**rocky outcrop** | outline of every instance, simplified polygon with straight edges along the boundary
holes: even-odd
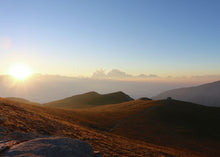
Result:
[[[11,146],[12,147],[8,146],[8,149],[1,153],[0,155],[4,157],[13,157],[18,156],[27,157],[31,156],[38,157],[66,157],[93,157],[94,153],[92,147],[87,143],[83,141],[69,138],[65,137],[45,137],[43,138],[37,138]]]

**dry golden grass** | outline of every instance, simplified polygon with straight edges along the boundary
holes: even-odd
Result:
[[[121,122],[120,127],[116,128],[109,132],[115,125],[118,122],[124,119],[128,119],[130,122],[134,123],[134,127],[137,127],[137,131],[141,127],[140,124],[136,123],[134,118],[127,118],[130,117],[137,117],[139,121],[138,115],[153,105],[157,101],[143,101],[139,100],[120,104],[109,105],[97,107],[90,109],[82,109],[72,110],[56,109],[38,106],[16,103],[12,101],[1,98],[0,101],[0,116],[4,117],[7,120],[2,124],[9,129],[9,133],[14,131],[33,132],[40,134],[66,136],[83,140],[88,142],[92,146],[94,150],[99,150],[106,156],[162,156],[178,156],[182,157],[191,156],[209,156],[200,150],[191,150],[186,147],[175,147],[172,145],[166,146],[166,144],[161,143],[161,144],[154,141],[148,142],[149,140],[138,138],[137,139],[130,127],[122,126],[127,124]]]

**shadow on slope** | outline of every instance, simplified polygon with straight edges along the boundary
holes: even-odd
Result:
[[[136,100],[119,104],[115,104],[102,106],[98,106],[93,108],[73,110],[65,111],[65,115],[59,116],[71,120],[78,120],[80,124],[103,131],[107,131],[133,139],[142,141],[151,142],[156,144],[187,149],[198,152],[202,152],[207,155],[215,156],[220,154],[219,148],[220,140],[220,127],[218,124],[220,120],[220,108],[216,107],[209,107],[181,101],[173,100],[162,100],[156,101]]]
[[[110,133],[97,130],[81,125],[81,119],[79,116],[81,112],[80,110],[70,110],[47,108],[47,107],[31,105],[27,104],[19,103],[2,98],[0,98],[0,140],[7,140],[8,136],[12,136],[14,138],[15,135],[21,137],[19,132],[32,132],[40,135],[47,136],[53,135],[58,136],[68,136],[68,137],[80,139],[89,143],[95,150],[99,150],[106,156],[135,156],[139,157],[144,156],[165,156],[169,157],[176,156],[180,156],[184,157],[189,156],[199,156],[197,153],[188,151],[177,150],[172,148],[164,147],[140,141],[129,139],[125,137]],[[87,118],[82,117],[82,121]]]

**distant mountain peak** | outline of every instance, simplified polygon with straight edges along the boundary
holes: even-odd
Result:
[[[121,94],[125,94],[125,93],[121,91],[116,91],[118,92],[113,92],[116,93]]]
[[[94,91],[91,91],[83,94],[92,95],[100,95],[100,94]],[[81,95],[81,94],[80,93],[80,95]]]
[[[147,97],[142,97],[137,100],[145,100],[143,101],[149,100],[153,100]]]
[[[128,95],[122,91],[116,91],[118,92],[110,93],[111,94],[115,94],[124,95]]]
[[[93,91],[86,93],[77,95],[67,98],[60,100],[55,101],[44,104],[49,107],[53,107],[70,108],[81,108],[94,106],[111,104],[115,104],[130,101],[134,99],[130,97],[130,96],[121,91],[113,92],[115,93],[104,94],[100,94],[94,91]]]
[[[220,81],[217,81],[215,82],[204,84],[197,86],[182,88],[175,89],[164,92],[152,98],[155,99],[166,99],[167,97],[171,97],[175,99],[184,101],[191,102],[203,105],[210,106],[220,106]]]

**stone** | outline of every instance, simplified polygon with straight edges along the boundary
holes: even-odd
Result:
[[[1,156],[8,157],[15,157],[19,156],[26,157],[24,156],[44,157],[62,157],[60,156],[67,157],[93,157],[93,150],[91,146],[87,143],[83,141],[75,139],[73,139],[65,137],[47,137],[43,138],[38,138],[28,141],[12,146],[12,147],[1,154]]]
[[[0,140],[0,153],[8,149],[12,146],[18,143],[16,142],[18,141],[13,140],[12,141],[8,141],[6,142],[2,141],[2,143]],[[1,156],[1,155],[0,154],[0,156]]]

